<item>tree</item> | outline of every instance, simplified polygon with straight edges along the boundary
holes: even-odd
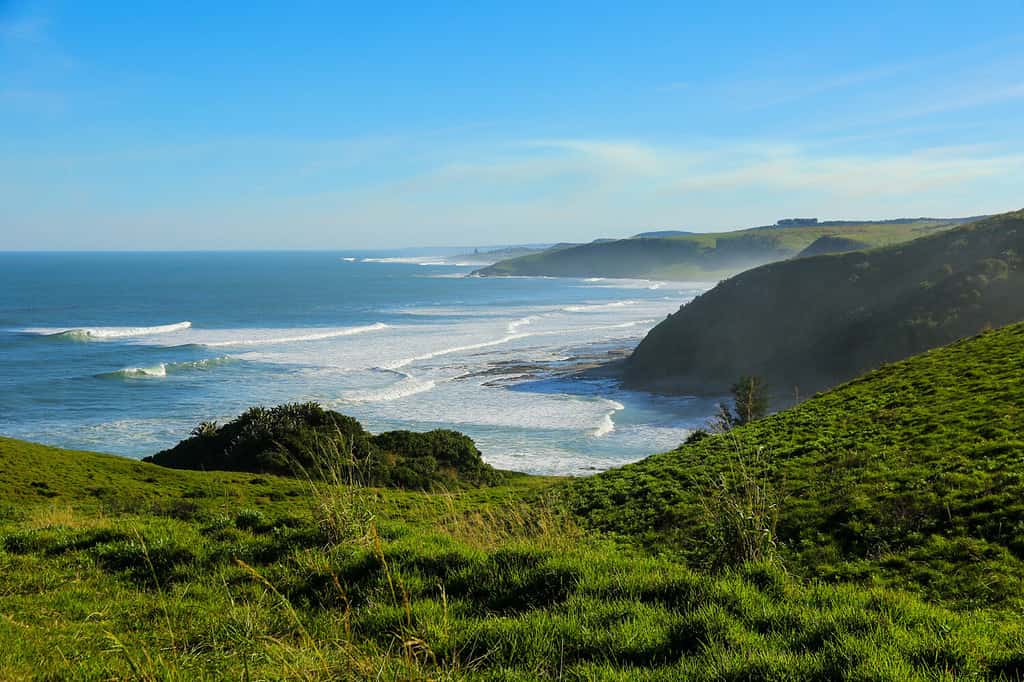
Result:
[[[731,388],[734,401],[733,416],[735,425],[741,425],[763,417],[767,414],[769,401],[766,384],[759,376],[743,376]]]

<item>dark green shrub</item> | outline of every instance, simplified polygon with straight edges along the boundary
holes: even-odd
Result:
[[[449,430],[437,430],[426,433],[399,431],[372,436],[354,419],[312,403],[282,405],[272,408],[254,407],[221,427],[206,422],[195,429],[192,436],[172,448],[148,457],[146,461],[173,468],[245,471],[262,474],[296,475],[335,482],[417,489],[455,488],[496,484],[503,479],[502,475],[484,462],[473,441],[465,435]],[[267,483],[266,478],[251,478],[252,485]],[[272,491],[271,497],[282,495]]]

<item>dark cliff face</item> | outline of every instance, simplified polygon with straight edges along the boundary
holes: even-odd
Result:
[[[774,263],[732,277],[688,304],[653,329],[635,350],[625,369],[625,383],[634,387],[674,392],[719,393],[742,374],[764,376],[777,398],[807,395],[853,377],[880,364],[898,360],[982,330],[1024,319],[1024,210],[997,216],[893,247]]]

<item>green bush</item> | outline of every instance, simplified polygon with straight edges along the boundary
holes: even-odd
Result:
[[[470,438],[455,431],[437,430],[425,433],[398,431],[371,436],[357,420],[312,403],[286,404],[271,408],[254,407],[219,428],[214,422],[204,422],[194,429],[192,436],[173,447],[144,459],[163,466],[185,469],[241,471],[334,480],[338,482],[421,490],[472,487],[501,483],[503,476],[483,461],[480,453]],[[187,504],[178,504],[178,516]]]

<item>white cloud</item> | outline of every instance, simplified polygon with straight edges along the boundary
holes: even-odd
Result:
[[[814,156],[801,152],[765,156],[730,164],[727,155],[724,161],[730,167],[694,172],[681,180],[674,186],[683,191],[693,192],[711,189],[742,191],[746,189],[797,190],[812,190],[835,196],[869,198],[874,195],[909,195],[982,178],[1024,171],[1024,154],[980,155],[970,149],[958,150],[949,148],[924,150],[902,155],[872,156]]]

